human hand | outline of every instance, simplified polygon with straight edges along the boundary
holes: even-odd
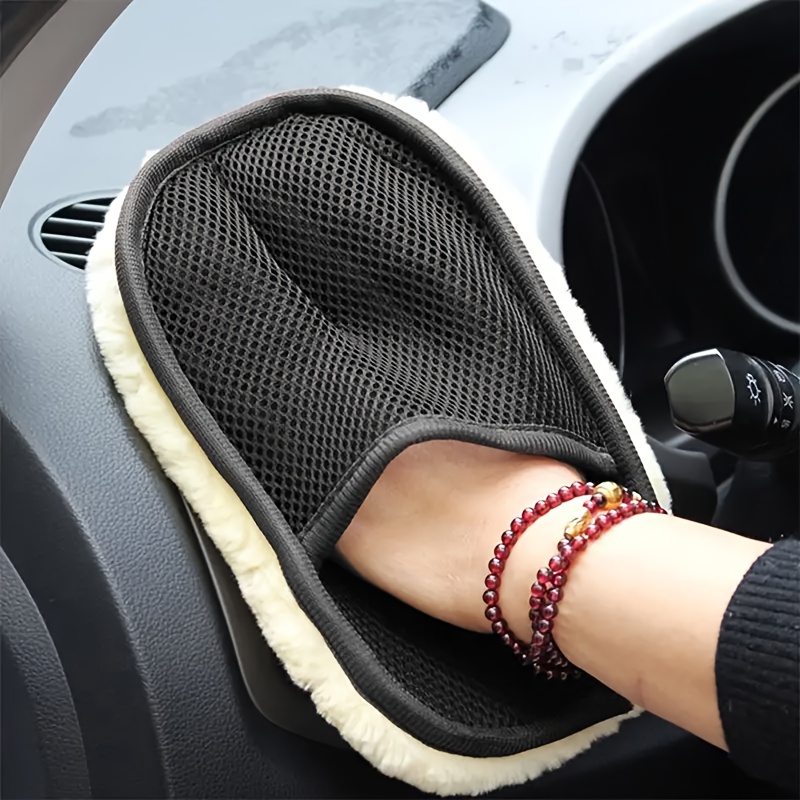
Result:
[[[489,633],[482,597],[488,562],[503,531],[521,510],[562,486],[581,479],[579,474],[567,465],[543,457],[523,455],[456,441],[431,441],[409,447],[388,465],[337,545],[338,552],[363,578],[422,612],[467,629]],[[536,523],[517,545],[540,550],[543,564],[550,555],[565,523],[575,515],[574,500]],[[533,576],[515,568],[511,558],[503,580],[503,596],[515,605],[503,605],[510,625],[522,631],[527,624],[527,592]],[[539,563],[520,557],[518,564]]]

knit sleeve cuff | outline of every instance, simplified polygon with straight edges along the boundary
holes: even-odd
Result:
[[[755,777],[794,790],[800,782],[800,574],[800,540],[785,538],[766,551],[750,568],[731,599],[721,625],[716,657],[716,679],[719,709],[726,741],[732,759],[743,769]]]

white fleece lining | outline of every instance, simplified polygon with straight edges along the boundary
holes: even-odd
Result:
[[[319,714],[338,729],[344,739],[369,762],[386,775],[403,780],[419,790],[443,796],[481,794],[500,787],[524,783],[561,764],[589,747],[594,741],[617,730],[621,721],[642,712],[638,708],[540,748],[504,757],[476,758],[440,752],[418,741],[383,716],[358,693],[318,631],[298,605],[282,573],[277,556],[234,491],[218,473],[175,410],[146,361],[127,317],[117,281],[114,257],[115,234],[125,191],[114,200],[89,256],[87,268],[87,292],[95,333],[106,365],[124,401],[127,412],[150,445],[165,472],[184,495],[236,577],[243,596],[253,612],[266,639],[296,684],[310,693]],[[593,337],[583,315],[571,295],[562,272],[530,232],[524,239],[549,287],[625,423],[663,506],[670,504],[666,485],[638,421],[601,346]],[[410,98],[398,99],[358,90],[391,102],[427,124],[460,153],[492,191],[521,235],[533,221],[522,197],[517,197],[494,175],[472,145],[421,102]]]

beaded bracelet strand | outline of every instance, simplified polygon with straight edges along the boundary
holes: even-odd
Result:
[[[555,678],[563,680],[581,674],[561,653],[553,638],[553,629],[569,568],[578,554],[613,525],[639,513],[666,513],[658,504],[645,501],[638,494],[611,482],[605,482],[596,486],[591,483],[576,482],[558,490],[525,510],[511,522],[494,551],[494,556],[488,564],[489,572],[485,579],[486,590],[483,595],[486,619],[491,623],[492,630],[522,661],[550,679]],[[533,634],[530,643],[521,642],[511,631],[499,605],[499,593],[506,562],[519,538],[532,524],[553,509],[573,499],[587,496],[581,515],[569,523],[558,543],[557,552],[544,568],[539,569],[531,588],[529,616]]]

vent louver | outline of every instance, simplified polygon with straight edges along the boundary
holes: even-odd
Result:
[[[54,212],[42,223],[39,233],[42,245],[55,257],[66,264],[82,269],[86,266],[87,256],[97,233],[102,227],[107,210],[114,198],[110,197],[88,199],[62,208]]]

